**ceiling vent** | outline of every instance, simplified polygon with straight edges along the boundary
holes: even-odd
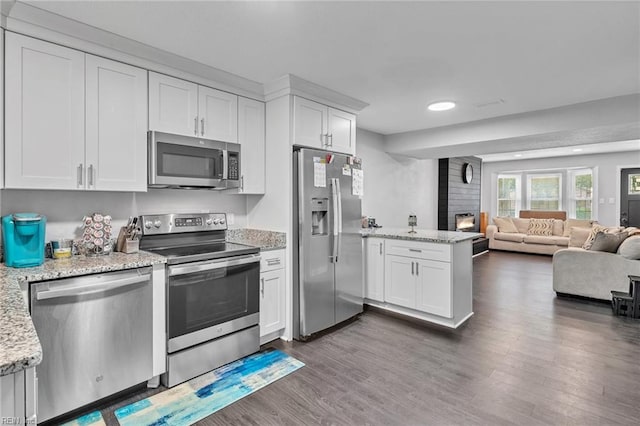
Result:
[[[501,98],[498,99],[479,103],[472,104],[477,108],[484,108],[486,107],[499,105],[505,103],[505,100]]]

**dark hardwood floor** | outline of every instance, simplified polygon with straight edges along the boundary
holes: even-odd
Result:
[[[310,424],[487,425],[515,424],[522,425],[573,424],[588,425],[638,425],[640,421],[640,321],[612,316],[610,305],[579,300],[557,298],[552,290],[551,257],[493,251],[474,259],[474,316],[456,331],[391,317],[368,310],[356,321],[307,343],[276,342],[272,344],[305,363],[305,367],[201,421],[199,425],[257,424],[290,425]],[[108,424],[117,424],[110,405],[102,412]],[[121,406],[156,392],[148,390],[116,405]]]

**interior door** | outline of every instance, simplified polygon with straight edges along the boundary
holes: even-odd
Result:
[[[620,226],[629,226],[640,227],[640,168],[621,169],[621,177],[620,212]]]
[[[331,260],[332,252],[332,220],[331,187],[327,177],[327,165],[319,166],[315,165],[325,158],[326,152],[304,149],[298,152],[298,185],[297,200],[299,243],[299,273],[298,280],[299,302],[299,335],[306,336],[335,325],[334,298],[334,265]]]

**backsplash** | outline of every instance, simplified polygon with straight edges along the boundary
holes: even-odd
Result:
[[[0,190],[0,211],[2,216],[18,212],[37,212],[47,216],[46,241],[63,238],[79,239],[83,231],[82,219],[85,215],[95,212],[111,215],[114,231],[125,225],[129,216],[164,213],[221,212],[228,213],[229,228],[241,228],[246,226],[246,197],[241,195],[205,190],[150,189],[147,193],[75,191],[15,190]]]

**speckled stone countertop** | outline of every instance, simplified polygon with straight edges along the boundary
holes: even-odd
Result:
[[[429,242],[444,243],[451,244],[473,239],[484,236],[482,233],[446,231],[422,229],[416,229],[414,234],[409,234],[409,229],[395,228],[368,228],[361,231],[362,237],[370,237],[396,239]]]
[[[228,242],[249,245],[258,247],[263,251],[286,248],[286,234],[281,232],[252,229],[228,229],[226,238]]]
[[[140,252],[135,254],[113,253],[106,256],[96,257],[74,256],[68,259],[47,259],[43,265],[30,268],[11,268],[0,264],[0,376],[8,375],[39,364],[42,359],[42,349],[21,292],[20,283],[31,282],[143,267],[167,262],[164,257],[145,252]]]

